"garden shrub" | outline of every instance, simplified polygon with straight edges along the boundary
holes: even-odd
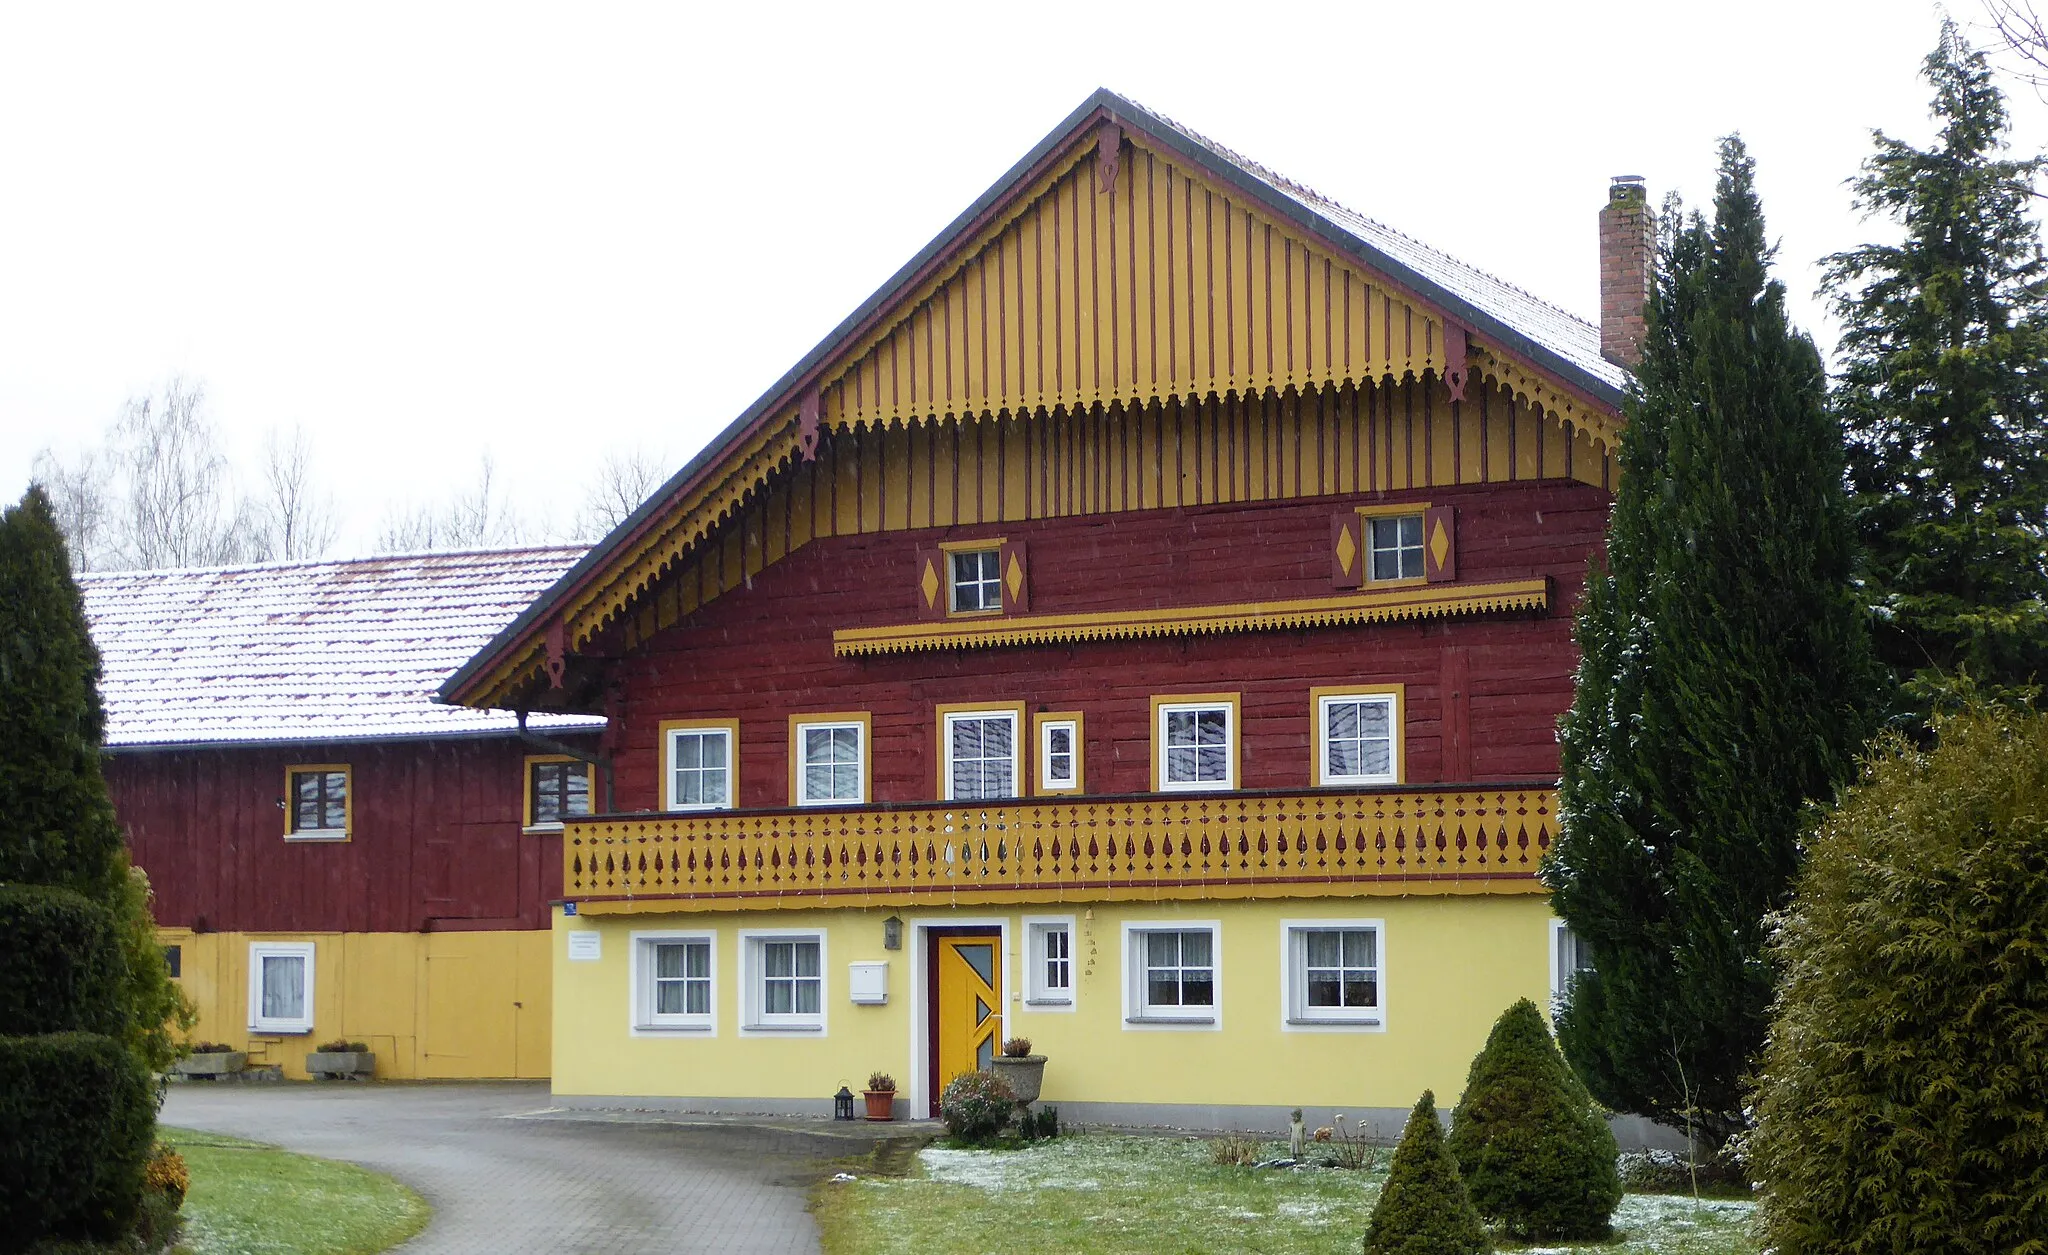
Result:
[[[77,893],[55,887],[0,884],[0,953],[8,957],[0,966],[0,1035],[27,1035],[75,1030],[118,1035],[124,1027],[125,965],[111,912]]]
[[[1611,1235],[1610,1218],[1622,1194],[1617,1172],[1617,1143],[1607,1122],[1561,1056],[1536,1005],[1523,998],[1501,1015],[1473,1063],[1447,1141],[1476,1210],[1518,1240],[1601,1240]]]
[[[974,1144],[988,1144],[999,1136],[1015,1112],[1016,1102],[1014,1093],[1006,1082],[992,1073],[977,1070],[961,1073],[948,1083],[942,1093],[940,1103],[941,1116],[950,1134],[958,1140]]]
[[[134,1223],[154,1134],[155,1096],[148,1077],[121,1041],[107,1035],[72,1033],[0,1037],[0,1233],[25,1244],[43,1237],[113,1240],[128,1232]]]
[[[2048,1228],[2048,927],[2048,717],[1980,706],[1936,719],[1931,751],[1895,737],[1879,744],[1861,781],[1819,825],[1774,946],[1783,974],[1770,1041],[1762,1061],[1749,1163],[1760,1185],[1764,1246],[1784,1254],[2037,1251]]]
[[[1491,1245],[1463,1184],[1456,1161],[1447,1148],[1431,1092],[1426,1090],[1408,1119],[1394,1155],[1389,1174],[1372,1213],[1364,1243],[1364,1255],[1483,1255]]]

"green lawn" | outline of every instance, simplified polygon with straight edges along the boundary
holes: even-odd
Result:
[[[416,1193],[386,1176],[349,1164],[300,1155],[218,1134],[163,1126],[158,1138],[178,1150],[189,1167],[191,1186],[183,1210],[185,1229],[180,1251],[192,1255],[372,1255],[414,1235],[426,1224],[430,1209]]]
[[[960,1151],[934,1147],[920,1153],[918,1174],[901,1180],[878,1177],[821,1186],[816,1209],[828,1255],[882,1255],[889,1252],[1088,1253],[1235,1252],[1270,1254],[1357,1252],[1391,1152],[1384,1152],[1377,1172],[1262,1170],[1214,1166],[1207,1143],[1197,1139],[1089,1134],[1007,1151]],[[1754,1255],[1756,1247],[1747,1235],[1749,1202],[1629,1194],[1614,1218],[1621,1240],[1583,1249],[1620,1255]]]

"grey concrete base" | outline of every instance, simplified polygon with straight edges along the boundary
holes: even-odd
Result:
[[[574,1110],[655,1112],[673,1114],[697,1114],[771,1117],[781,1119],[813,1119],[829,1121],[833,1118],[833,1099],[801,1099],[580,1095],[553,1093],[553,1106]],[[904,1101],[900,1096],[896,1103],[898,1116],[904,1115]],[[864,1109],[857,1094],[855,1109],[857,1116]]]

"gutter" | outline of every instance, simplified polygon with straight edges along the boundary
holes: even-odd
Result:
[[[597,768],[601,776],[601,793],[603,812],[610,813],[614,805],[614,767],[611,755],[586,751],[531,730],[527,725],[528,712],[523,709],[516,711],[517,724],[516,734],[521,741],[545,752],[581,761]]]

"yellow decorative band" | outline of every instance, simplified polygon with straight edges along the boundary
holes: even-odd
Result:
[[[1058,615],[1021,616],[958,622],[905,624],[837,630],[832,636],[836,655],[849,656],[904,652],[1321,627],[1513,611],[1546,610],[1549,604],[1549,583],[1545,577],[1480,584],[1423,586],[1342,596],[1264,602]]]

